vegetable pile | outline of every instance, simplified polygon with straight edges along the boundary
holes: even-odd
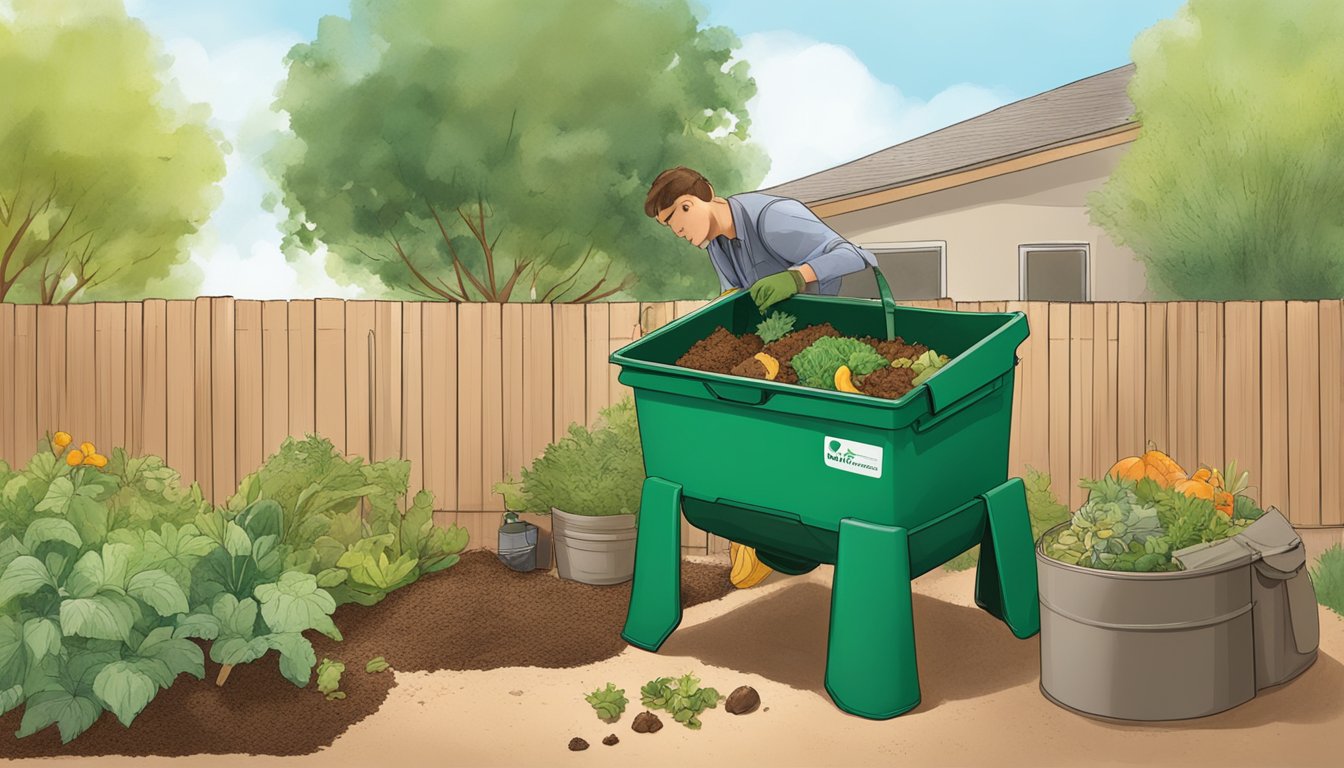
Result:
[[[782,312],[774,312],[757,326],[756,332],[737,336],[720,326],[708,337],[695,343],[677,362],[678,366],[710,372],[776,381],[818,389],[846,392],[888,399],[896,399],[928,380],[950,360],[919,343],[909,344],[899,337],[889,341],[868,337],[856,338],[842,336],[829,322],[794,330],[796,319]]]
[[[1057,561],[1099,569],[1140,572],[1178,571],[1184,568],[1174,553],[1192,545],[1223,540],[1240,532],[1263,513],[1247,494],[1248,473],[1237,473],[1234,461],[1225,473],[1203,466],[1189,477],[1177,463],[1151,445],[1144,455],[1122,459],[1100,480],[1083,479],[1079,484],[1090,492],[1086,502],[1072,516],[1067,527],[1045,534],[1042,540],[1044,553]],[[1229,485],[1224,478],[1235,478]]]

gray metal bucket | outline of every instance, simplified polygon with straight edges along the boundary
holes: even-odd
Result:
[[[1042,540],[1036,545],[1041,613],[1041,691],[1047,698],[1070,710],[1097,717],[1145,721],[1190,719],[1228,710],[1253,698],[1258,689],[1284,682],[1305,670],[1315,658],[1318,639],[1317,611],[1300,540],[1277,510],[1271,509],[1241,534],[1221,542],[1189,548],[1173,553],[1188,570],[1173,572],[1138,573],[1098,570],[1062,563],[1045,556]]]
[[[537,554],[538,532],[537,526],[506,516],[506,521],[511,519],[515,521],[505,523],[499,528],[498,551],[498,559],[514,571],[531,571],[537,569]]]
[[[632,514],[601,516],[575,515],[553,508],[552,517],[558,575],[563,578],[595,585],[611,585],[629,581],[633,576],[636,545],[636,516]]]

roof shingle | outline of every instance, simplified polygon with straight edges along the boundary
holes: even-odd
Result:
[[[836,167],[760,191],[816,204],[884,190],[1040,151],[1054,146],[1070,144],[1087,137],[1114,132],[1133,124],[1133,109],[1126,90],[1133,73],[1132,63],[1007,105],[978,116]]]

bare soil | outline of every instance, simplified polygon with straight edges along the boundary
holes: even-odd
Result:
[[[13,737],[22,719],[18,709],[0,718],[0,755],[11,758],[55,756],[245,754],[288,756],[309,754],[329,745],[349,727],[378,711],[395,681],[392,672],[366,673],[364,664],[380,655],[397,671],[484,670],[507,667],[567,668],[587,665],[617,656],[629,646],[621,637],[632,584],[598,587],[555,578],[542,571],[519,573],[505,567],[490,551],[467,552],[456,566],[397,591],[375,606],[344,605],[333,616],[346,640],[337,643],[319,635],[313,638],[317,659],[331,658],[347,665],[339,683],[347,698],[328,702],[316,689],[315,675],[307,688],[299,689],[281,677],[274,652],[256,662],[235,667],[223,688],[213,685],[220,666],[206,659],[205,680],[183,677],[156,697],[127,730],[108,712],[81,736],[63,747],[55,726],[23,739]],[[734,591],[727,566],[689,562],[682,565],[681,597],[684,608],[714,600]]]

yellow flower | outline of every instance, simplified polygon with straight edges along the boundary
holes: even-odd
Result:
[[[102,455],[97,453],[94,453],[85,458],[84,463],[98,468],[102,468],[106,466],[107,462],[107,458]]]
[[[95,446],[90,442],[85,442],[81,443],[80,450],[85,457],[93,455],[96,451]]]
[[[58,449],[63,449],[71,443],[72,439],[71,434],[61,431],[55,433],[53,440],[53,445]]]
[[[77,450],[72,450],[66,455],[66,463],[70,466],[79,466],[84,460],[84,454]]]

